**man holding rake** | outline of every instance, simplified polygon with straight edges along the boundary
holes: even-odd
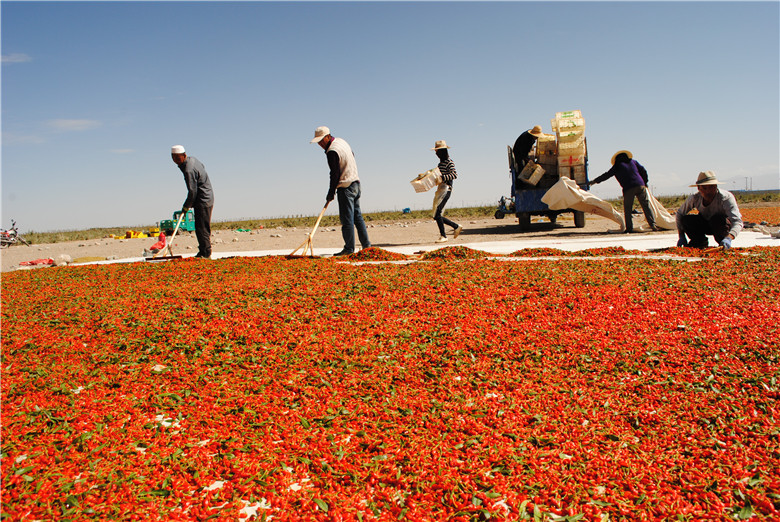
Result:
[[[326,199],[327,204],[333,200],[335,195],[338,199],[340,220],[342,227],[342,234],[344,241],[344,248],[333,255],[337,256],[348,255],[354,253],[355,244],[354,229],[357,228],[357,234],[363,249],[371,246],[366,227],[360,207],[361,188],[354,154],[348,143],[341,138],[333,138],[328,127],[320,126],[315,131],[314,137],[309,143],[318,143],[325,151],[330,171],[330,184]]]

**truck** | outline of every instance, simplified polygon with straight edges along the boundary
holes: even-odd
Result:
[[[161,220],[159,223],[159,229],[169,236],[173,234],[173,233],[182,211],[174,211],[171,220]],[[179,229],[189,231],[191,232],[195,230],[194,211],[190,208],[182,219]]]
[[[542,196],[562,177],[572,178],[584,191],[589,188],[587,157],[587,142],[584,135],[584,120],[579,111],[556,112],[556,117],[551,120],[554,133],[538,138],[523,169],[518,168],[520,164],[514,156],[511,145],[507,147],[509,167],[511,179],[511,196],[500,198],[494,217],[501,220],[508,214],[514,214],[518,219],[521,231],[529,230],[532,216],[544,216],[553,224],[560,214],[572,212],[575,227],[582,229],[585,225],[585,213],[571,209],[551,210],[542,200]]]

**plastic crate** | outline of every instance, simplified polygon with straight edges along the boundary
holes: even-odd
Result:
[[[438,166],[421,174],[410,182],[414,189],[418,193],[425,192],[441,183],[441,175]]]
[[[563,140],[558,143],[558,155],[567,155],[585,153],[585,142],[584,135],[579,134],[579,136],[572,139]]]
[[[561,119],[578,118],[582,118],[582,115],[580,110],[572,110],[574,111],[557,112],[555,118],[560,120]]]
[[[563,156],[559,154],[558,159],[558,167],[570,167],[576,165],[585,165],[585,154],[572,155]]]
[[[529,162],[524,168],[521,172],[520,177],[521,181],[532,185],[536,185],[545,173],[545,169],[540,165],[535,163]]]

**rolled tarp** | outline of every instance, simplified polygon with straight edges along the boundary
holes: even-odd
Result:
[[[613,208],[611,204],[580,188],[573,179],[566,178],[560,178],[560,180],[554,185],[542,196],[541,201],[547,205],[551,210],[559,210],[570,209],[598,215],[609,219],[619,224],[621,230],[625,230],[625,222],[623,216]]]

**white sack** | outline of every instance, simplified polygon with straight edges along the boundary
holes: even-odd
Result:
[[[647,191],[649,203],[655,217],[655,223],[657,227],[667,230],[675,230],[677,229],[675,217],[673,216],[654,198],[649,189]]]
[[[437,209],[446,195],[450,189],[449,185],[445,183],[441,183],[438,187],[436,192],[434,196],[433,204],[432,217],[435,217]]]
[[[542,196],[541,201],[546,204],[552,210],[557,210],[570,209],[598,215],[614,221],[621,226],[621,230],[625,230],[625,224],[623,216],[613,208],[611,204],[580,188],[573,179],[566,178],[560,178],[560,180],[554,185]]]

